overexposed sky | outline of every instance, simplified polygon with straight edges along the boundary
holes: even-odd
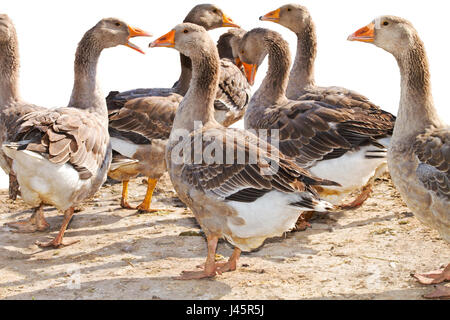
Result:
[[[104,17],[117,17],[132,25],[153,33],[154,38],[138,38],[131,40],[146,51],[146,56],[123,46],[105,50],[100,60],[98,73],[105,96],[111,90],[126,90],[141,87],[170,87],[177,79],[180,72],[178,54],[175,50],[162,48],[149,49],[148,44],[151,40],[163,35],[182,20],[194,5],[208,2],[190,0],[180,1],[168,0],[162,1],[124,0],[68,0],[64,1],[48,0],[1,0],[0,13],[6,13],[13,19],[18,33],[21,58],[21,92],[24,100],[47,107],[65,106],[69,100],[73,83],[73,63],[76,46],[85,32]],[[317,27],[318,43],[318,56],[316,62],[316,83],[322,86],[342,86],[360,92],[387,111],[396,113],[399,100],[399,71],[394,58],[386,52],[371,45],[346,41],[348,35],[370,22],[379,15],[388,14],[401,16],[411,20],[425,44],[430,62],[434,97],[439,114],[449,124],[450,112],[447,92],[450,88],[449,36],[445,33],[450,5],[447,1],[395,0],[360,1],[356,0],[306,0],[297,2],[308,7]],[[275,23],[258,21],[259,16],[290,2],[275,0],[245,1],[241,0],[211,1],[216,4],[239,25],[247,30],[257,27],[269,28],[280,32],[291,45],[291,54],[296,55],[296,37],[292,32]],[[267,60],[258,72],[253,90],[257,89],[266,72]],[[209,32],[216,41],[225,29],[219,29]],[[6,187],[7,181],[2,171],[0,177],[0,188]]]

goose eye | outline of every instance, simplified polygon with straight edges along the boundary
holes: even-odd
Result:
[[[186,29],[184,29],[183,33],[187,34],[189,31]]]
[[[389,24],[390,23],[386,21],[384,22],[383,23],[384,26],[388,26]]]
[[[115,25],[119,27],[121,24],[118,22],[116,22]]]
[[[218,11],[219,10],[215,9],[214,8],[213,13],[218,13]]]
[[[290,7],[289,9],[288,7],[287,11],[291,11]]]

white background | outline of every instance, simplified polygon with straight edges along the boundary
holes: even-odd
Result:
[[[450,112],[448,100],[450,67],[449,38],[447,22],[450,5],[448,1],[394,0],[363,1],[359,0],[305,0],[298,3],[308,7],[316,24],[318,39],[318,56],[316,62],[316,83],[323,86],[337,85],[358,91],[386,110],[396,114],[399,98],[399,72],[394,57],[371,45],[346,41],[348,35],[370,22],[379,15],[390,14],[405,17],[414,24],[426,46],[430,62],[435,103],[441,117],[449,124]],[[86,31],[104,17],[117,17],[132,25],[143,29],[158,37],[170,31],[172,27],[181,22],[191,8],[196,4],[207,2],[190,0],[181,1],[121,0],[68,0],[64,1],[48,0],[31,1],[19,0],[1,0],[0,13],[7,13],[15,23],[19,39],[21,59],[21,74],[20,85],[23,98],[32,103],[48,107],[64,106],[68,103],[73,82],[73,62],[76,45]],[[148,44],[153,38],[137,38],[132,40],[148,53],[144,55],[123,46],[104,51],[100,60],[98,75],[101,81],[105,95],[111,90],[124,90],[142,87],[170,87],[179,76],[179,59],[176,50],[161,48],[149,49]],[[260,16],[289,2],[273,0],[245,1],[241,0],[213,1],[239,25],[247,30],[257,27],[270,28],[279,32],[291,45],[291,54],[295,55],[296,39],[294,34],[276,23],[258,21]],[[257,74],[254,90],[258,88],[266,69],[267,60]],[[0,171],[0,188],[7,187],[7,178]],[[225,29],[210,31],[211,36],[216,40]]]

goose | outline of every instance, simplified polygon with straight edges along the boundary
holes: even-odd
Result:
[[[160,209],[151,208],[152,196],[158,181],[167,170],[164,159],[165,149],[177,107],[182,97],[173,95],[168,97],[152,96],[130,100],[120,109],[109,114],[109,129],[113,152],[113,160],[108,175],[109,177],[122,182],[121,207],[127,209],[136,209],[128,203],[128,190],[129,180],[141,174],[147,177],[147,190],[144,200],[135,208],[144,213],[158,212]]]
[[[220,36],[217,42],[217,48],[220,60],[227,60],[234,63],[241,69],[243,65],[236,63],[236,59],[238,56],[238,44],[247,31],[241,28],[230,28],[224,33]]]
[[[245,78],[237,71],[235,66],[227,62],[221,61],[221,77],[219,82],[215,104],[217,120],[223,124],[230,125],[242,118],[249,100],[250,94],[250,87]],[[110,92],[107,98],[108,108],[114,110],[123,107],[126,102],[136,98],[152,96],[171,96],[176,95],[183,96],[188,90],[191,78],[191,64],[190,59],[180,54],[181,70],[180,76],[172,88],[153,88],[147,89],[143,88],[122,92],[114,91]],[[207,31],[223,27],[239,28],[228,15],[227,15],[217,6],[213,4],[199,4],[192,8],[185,18],[183,22],[194,23],[204,27]],[[230,85],[232,79],[234,83]]]
[[[274,138],[278,142],[281,152],[295,160],[296,164],[309,170],[316,176],[339,183],[340,186],[317,187],[317,191],[323,199],[335,205],[339,205],[344,197],[369,185],[384,171],[386,162],[385,147],[389,142],[393,119],[392,115],[377,108],[350,107],[332,103],[333,97],[324,101],[311,99],[291,100],[286,97],[286,92],[289,76],[290,57],[289,46],[279,33],[268,29],[257,28],[246,33],[240,42],[239,57],[250,80],[254,77],[257,68],[268,54],[269,64],[267,74],[259,88],[253,95],[244,118],[244,127],[249,130],[268,130],[269,135],[275,129],[279,136]],[[361,203],[367,195],[365,191],[349,207],[355,206]],[[338,99],[346,100],[345,96]],[[341,208],[347,208],[344,203]]]
[[[242,74],[246,77],[245,71],[241,62],[240,63],[238,52],[239,48],[239,44],[243,37],[247,31],[241,28],[231,28],[220,36],[217,42],[217,47],[219,56],[221,61],[227,61],[232,62],[240,69]]]
[[[18,42],[16,30],[12,20],[7,14],[0,14],[0,144],[6,141],[14,135],[15,123],[20,117],[32,111],[43,110],[43,108],[28,103],[22,100],[19,90],[19,67],[20,63],[19,59]],[[18,193],[18,185],[16,177],[14,173],[11,169],[11,161],[0,148],[0,166],[9,177],[9,199],[16,200]]]
[[[317,53],[317,45],[316,28],[309,11],[306,7],[298,4],[287,4],[260,17],[260,21],[267,21],[279,24],[287,28],[296,34],[297,38],[297,50],[293,65],[290,73],[288,85],[286,91],[286,95],[289,99],[296,100],[303,95],[314,96],[321,99],[325,99],[327,95],[332,95],[336,94],[352,99],[351,102],[356,106],[360,105],[372,108],[379,108],[366,97],[354,91],[344,88],[336,86],[328,87],[320,87],[316,85],[315,80],[314,66]]]
[[[138,89],[120,93],[111,93],[107,99],[109,111],[110,131],[114,153],[112,169],[109,173],[109,177],[122,182],[121,207],[128,209],[136,209],[128,203],[128,190],[129,180],[141,174],[147,177],[147,190],[144,200],[135,208],[142,212],[155,212],[159,210],[151,207],[152,196],[158,180],[166,171],[164,160],[164,151],[177,106],[188,89],[191,76],[191,63],[189,58],[180,53],[181,65],[181,75],[176,85],[170,89]],[[239,120],[243,117],[250,98],[250,87],[245,76],[233,62],[223,59],[221,63],[221,76],[215,102],[215,117],[222,124],[228,126]],[[210,30],[221,27],[237,27],[227,15],[217,6],[210,4],[201,4],[194,7],[186,17],[185,21],[203,26],[206,30]]]
[[[12,160],[12,167],[17,176],[23,200],[34,208],[35,216],[42,217],[44,204],[51,205],[64,212],[64,219],[58,235],[48,243],[36,242],[41,247],[51,247],[56,248],[77,242],[63,243],[64,232],[74,213],[74,206],[86,199],[92,197],[105,181],[107,171],[111,161],[111,145],[109,141],[107,107],[97,80],[97,63],[103,49],[124,45],[143,53],[141,49],[128,40],[133,37],[150,35],[140,29],[131,27],[121,20],[114,18],[107,18],[100,21],[84,35],[77,48],[74,67],[75,75],[73,90],[68,106],[62,108],[41,110],[29,113],[17,121],[17,131],[14,138],[2,145],[3,152]],[[36,219],[30,219],[29,224],[34,224]]]
[[[365,121],[370,122],[373,117],[380,116],[381,112],[375,110],[380,108],[374,104],[366,97],[352,90],[336,86],[328,87],[320,87],[315,84],[314,65],[317,53],[317,44],[316,29],[309,10],[305,7],[298,4],[287,4],[260,17],[260,21],[268,21],[280,24],[295,33],[297,37],[297,52],[290,73],[286,93],[287,98],[294,100],[311,100],[322,101],[334,106],[364,109],[368,115]],[[387,160],[384,156],[382,161],[366,161],[367,157],[372,158],[373,153],[369,152],[365,154],[361,153],[359,159],[353,159],[358,162],[353,164],[357,166],[367,166],[367,171],[373,168],[377,175],[369,175],[356,185],[362,191],[352,202],[340,205],[344,209],[349,209],[361,206],[370,195],[372,190],[372,183],[378,175],[384,172],[387,167]],[[376,150],[379,157],[386,154],[386,149],[394,127],[395,117],[384,110],[381,115],[385,121],[384,129],[379,127],[377,140],[370,150]],[[322,173],[316,172],[320,177]],[[354,148],[359,147],[355,144]]]
[[[397,120],[388,153],[388,166],[394,184],[408,207],[421,222],[428,226],[437,230],[445,241],[450,242],[450,127],[439,117],[434,105],[432,94],[428,59],[424,45],[412,23],[402,18],[393,16],[381,16],[368,25],[349,36],[348,40],[370,43],[392,54],[398,63],[401,75],[401,94]],[[423,284],[435,284],[450,280],[450,264],[443,269],[423,274],[415,274],[416,278]],[[428,297],[450,297],[450,287],[442,287]]]
[[[178,25],[168,33],[151,43],[149,47],[169,47],[174,48],[192,60],[192,80],[188,91],[177,109],[165,156],[169,174],[173,185],[179,197],[192,211],[206,235],[208,251],[206,262],[202,271],[185,271],[177,278],[181,280],[209,278],[224,272],[237,270],[237,262],[242,250],[249,251],[260,246],[266,238],[280,235],[284,232],[293,227],[302,210],[315,210],[323,212],[332,209],[332,205],[320,199],[311,186],[316,185],[332,185],[336,183],[317,178],[291,161],[275,148],[253,134],[243,129],[226,128],[214,119],[214,104],[215,92],[219,78],[220,63],[217,49],[205,29],[189,22]],[[214,258],[218,240],[222,236],[235,246],[233,254],[226,263],[215,263]]]

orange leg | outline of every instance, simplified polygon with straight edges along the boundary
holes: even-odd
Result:
[[[48,247],[59,248],[63,246],[68,246],[73,244],[79,242],[79,240],[67,243],[63,243],[63,237],[68,225],[74,214],[74,208],[72,207],[65,211],[64,215],[64,219],[62,225],[58,234],[53,240],[47,243],[43,243],[38,241],[35,243],[40,247],[44,248]]]
[[[450,263],[446,268],[439,270],[434,271],[423,274],[414,274],[413,277],[414,277],[422,284],[429,285],[434,284],[438,284],[446,281],[450,281]]]
[[[214,277],[216,274],[215,251],[216,252],[218,237],[214,236],[207,236],[208,255],[207,256],[203,271],[183,271],[181,275],[175,279],[180,280],[188,280],[208,278]]]
[[[357,196],[357,198],[350,203],[341,205],[340,208],[344,210],[355,209],[361,206],[369,197],[372,191],[371,185],[366,185],[363,189],[361,193]]]
[[[417,279],[419,283],[427,285],[438,284],[448,281],[450,281],[450,265],[449,263],[445,269],[438,270],[423,274],[416,274],[412,275]],[[442,286],[437,286],[435,290],[431,293],[424,296],[426,298],[436,299],[437,298],[450,298],[450,287],[445,286],[441,285]]]
[[[132,208],[128,202],[128,188],[129,180],[125,180],[123,181],[122,194],[121,203],[121,207],[125,209],[134,209],[133,206]]]
[[[158,181],[159,180],[155,179],[148,178],[148,183],[147,190],[145,198],[141,204],[135,209],[137,209],[142,212],[146,212],[151,213],[161,211],[158,209],[150,209],[152,198],[153,192],[155,188]]]
[[[40,207],[35,208],[33,214],[29,220],[5,224],[9,227],[16,229],[12,232],[25,233],[30,233],[38,231],[46,231],[49,227],[49,225],[45,219],[43,213],[43,205],[38,206]]]
[[[241,253],[241,251],[239,248],[235,247],[235,248],[232,255],[226,263],[224,263],[216,264],[216,271],[219,275],[225,272],[229,272],[234,271],[237,269],[237,263]]]
[[[240,256],[241,252],[240,248],[235,247],[235,248],[232,255],[227,262],[216,262],[215,264],[216,268],[216,272],[219,274],[230,271],[235,271],[237,267],[237,262]],[[202,265],[197,266],[197,268],[201,269],[205,267],[205,264],[200,264]]]

